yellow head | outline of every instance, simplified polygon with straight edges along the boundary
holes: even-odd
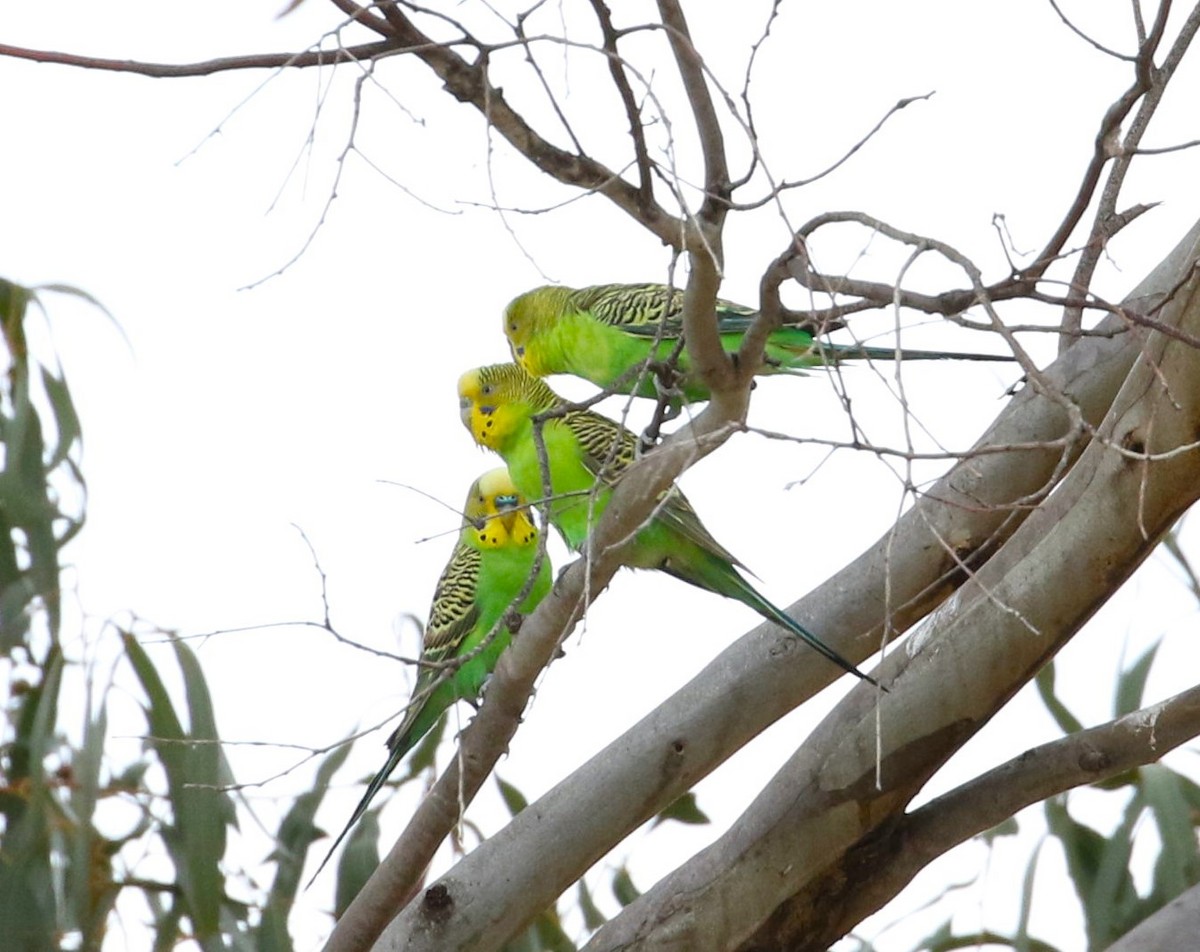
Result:
[[[536,413],[552,408],[563,401],[542,381],[529,375],[518,365],[509,363],[485,366],[468,371],[461,376],[458,383],[461,419],[478,444],[504,454],[510,437]]]
[[[536,345],[539,337],[548,333],[560,317],[565,303],[573,289],[563,287],[543,286],[517,296],[506,307],[503,316],[503,328],[509,343],[513,359],[532,375],[539,376],[544,374]]]
[[[527,546],[536,542],[538,531],[531,518],[526,502],[514,485],[506,468],[500,467],[482,474],[472,485],[464,507],[465,526],[463,532],[472,534],[474,540],[480,548],[499,548],[510,545]]]

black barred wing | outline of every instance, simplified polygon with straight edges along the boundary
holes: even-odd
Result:
[[[474,627],[478,619],[476,596],[481,558],[480,550],[460,543],[456,547],[437,584],[424,639],[423,656],[425,660],[437,661],[453,656],[464,639]]]
[[[659,284],[620,285],[614,284],[584,288],[574,293],[568,300],[568,307],[590,314],[602,323],[618,327],[632,335],[676,339],[682,331],[681,315],[684,291]],[[718,298],[715,305],[720,333],[744,333],[757,315],[757,310]]]
[[[564,419],[579,443],[585,466],[600,479],[610,483],[614,482],[634,460],[637,440],[633,433],[619,424],[591,411],[570,411]],[[737,566],[743,565],[738,559],[716,541],[702,523],[687,499],[677,487],[673,486],[666,492],[666,500],[657,508],[655,518],[671,526],[680,536],[693,542],[703,549]]]
[[[585,465],[590,472],[607,482],[614,482],[634,460],[637,442],[633,433],[619,424],[599,414],[585,410],[569,411],[563,420],[578,441]]]
[[[654,284],[639,284],[633,285],[611,284],[581,289],[569,298],[568,306],[586,312],[602,323],[619,327],[632,333],[657,334],[661,324],[666,323],[663,336],[670,337],[678,333],[678,315],[682,309],[683,293],[680,289],[671,289],[664,285]]]
[[[714,538],[701,521],[690,503],[677,486],[673,486],[669,491],[668,500],[657,509],[656,518],[673,527],[678,533],[712,554],[727,561],[733,565],[745,568],[743,564]]]

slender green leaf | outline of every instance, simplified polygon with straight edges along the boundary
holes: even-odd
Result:
[[[1013,947],[1020,952],[1030,952],[1032,941],[1028,931],[1029,921],[1032,910],[1034,894],[1034,886],[1040,858],[1041,849],[1046,841],[1044,837],[1039,842],[1031,856],[1022,880],[1021,903],[1019,909],[1017,927],[1013,940]]]
[[[590,931],[594,931],[600,928],[607,920],[594,901],[586,883],[585,879],[581,878],[578,883],[577,891],[578,895],[578,904],[584,919],[585,927]]]
[[[503,800],[511,816],[515,816],[524,810],[528,805],[527,799],[520,790],[497,775],[495,779]]]
[[[1161,848],[1155,863],[1153,882],[1147,914],[1164,905],[1200,880],[1200,852],[1197,847],[1196,831],[1189,803],[1180,776],[1167,768],[1157,765],[1150,765],[1142,769],[1146,802],[1153,814],[1159,833]]]
[[[576,947],[563,930],[556,908],[552,907],[539,915],[526,929],[503,946],[502,952],[576,952]]]
[[[1013,938],[991,930],[982,930],[978,932],[962,935],[947,934],[938,941],[925,947],[931,952],[950,952],[961,949],[972,950],[1002,946],[1016,948]],[[1029,952],[1060,952],[1056,947],[1043,941],[1031,938],[1028,942]]]
[[[311,844],[325,836],[315,823],[315,814],[327,791],[331,778],[344,762],[352,745],[348,743],[339,745],[322,761],[310,790],[298,796],[280,823],[275,845],[270,857],[278,866],[258,927],[254,932],[254,947],[262,952],[290,952],[292,945],[287,929],[287,921],[299,889],[304,861]]]
[[[335,892],[335,916],[340,917],[378,866],[380,858],[379,849],[380,826],[379,821],[379,809],[366,811],[348,837],[337,866],[337,878]]]
[[[99,299],[87,292],[75,286],[59,283],[49,283],[36,286],[34,292],[47,291],[77,297],[98,310],[110,321],[127,345],[132,348],[129,339],[119,321],[104,305]],[[34,300],[41,306],[40,298]]]
[[[552,907],[538,916],[531,927],[535,932],[540,949],[550,952],[576,952],[576,946],[565,933],[556,909]]]
[[[1117,680],[1114,701],[1114,716],[1124,716],[1142,708],[1145,684],[1161,643],[1161,639],[1148,648],[1130,668],[1120,674]]]
[[[915,947],[918,950],[933,950],[941,948],[943,943],[953,938],[952,920],[948,918]]]
[[[1200,817],[1200,784],[1196,783],[1189,778],[1177,773],[1177,781],[1181,794],[1185,799],[1192,811],[1194,816]]]
[[[24,694],[16,743],[23,748],[21,757],[14,757],[9,751],[9,765],[21,761],[27,794],[6,803],[6,825],[0,844],[0,923],[4,924],[5,950],[15,952],[38,952],[57,947],[58,918],[51,838],[55,811],[44,773],[45,759],[56,741],[54,734],[62,669],[61,655],[53,649],[40,684]]]
[[[1014,816],[1002,821],[979,835],[975,838],[991,846],[997,838],[1019,835],[1020,827],[1018,819]]]
[[[7,656],[24,644],[30,628],[29,608],[37,594],[32,580],[18,573],[11,582],[0,586],[0,654]],[[0,552],[12,552],[15,556],[15,546],[7,547],[12,537],[0,511]],[[0,573],[4,572],[5,555],[0,555]]]
[[[1054,691],[1055,681],[1054,661],[1051,661],[1044,666],[1036,677],[1035,681],[1039,695],[1050,713],[1064,734],[1075,734],[1083,729],[1082,723],[1071,713],[1057,696]]]
[[[627,868],[622,865],[613,876],[612,885],[613,895],[623,907],[628,905],[639,897],[641,893],[633,883]]]
[[[29,304],[35,300],[36,296],[33,291],[0,277],[0,329],[7,349],[15,361],[24,363],[27,352],[24,331],[24,321]]]
[[[660,812],[651,823],[651,828],[665,821],[670,820],[691,825],[701,825],[710,823],[710,819],[698,806],[694,792],[689,791],[678,798]]]
[[[100,948],[108,919],[118,893],[112,882],[112,857],[114,848],[96,829],[94,818],[99,792],[100,775],[107,735],[107,711],[103,704],[91,715],[94,706],[93,683],[89,677],[88,682],[82,743],[72,758],[72,780],[69,799],[70,817],[66,897],[71,919],[70,925],[82,932],[84,949]]]
[[[82,440],[81,426],[65,377],[53,374],[47,368],[42,367],[42,382],[53,413],[57,435],[56,445],[46,464],[47,470],[54,470],[65,460],[72,447]]]
[[[1133,845],[1133,834],[1145,806],[1141,787],[1137,787],[1123,814],[1122,821],[1110,836],[1101,840],[1094,884],[1084,908],[1089,934],[1096,948],[1103,948],[1122,935],[1140,919],[1139,910],[1141,903],[1128,867]]]
[[[148,697],[147,717],[150,730],[149,743],[167,772],[169,797],[175,820],[163,829],[162,835],[172,859],[197,939],[204,949],[220,947],[219,928],[224,879],[219,865],[225,846],[225,820],[231,811],[224,794],[213,785],[219,782],[219,754],[214,756],[215,738],[203,738],[199,745],[184,730],[167,691],[151,660],[131,634],[123,633],[126,653]],[[206,687],[195,679],[198,666],[185,668],[190,704],[205,730],[214,728],[204,709],[211,709]],[[191,656],[190,650],[177,643],[176,652],[179,659]]]

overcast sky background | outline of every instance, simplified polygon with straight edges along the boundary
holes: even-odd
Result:
[[[321,218],[347,137],[354,71],[252,72],[161,80],[0,59],[8,142],[0,154],[0,275],[24,284],[67,282],[95,295],[116,317],[129,343],[96,311],[67,298],[49,298],[49,332],[83,415],[89,525],[68,552],[82,639],[72,643],[107,678],[115,648],[107,619],[213,637],[192,641],[207,671],[225,739],[320,747],[393,715],[407,699],[411,674],[288,621],[321,619],[320,580],[296,525],[310,538],[328,578],[331,619],[348,638],[413,655],[419,633],[403,614],[424,615],[458,527],[454,513],[473,478],[498,462],[476,449],[458,421],[454,382],[465,368],[508,359],[498,315],[510,297],[536,284],[666,280],[669,252],[598,197],[538,214],[498,214],[488,206],[545,209],[574,197],[528,170],[414,62],[396,57],[380,64],[333,202],[307,250],[293,262]],[[1047,3],[858,2],[785,5],[754,75],[755,114],[764,155],[778,177],[811,176],[855,143],[897,99],[937,92],[900,113],[838,173],[788,198],[793,225],[830,209],[857,209],[956,245],[995,279],[1007,270],[991,216],[1003,212],[1018,251],[1040,248],[1074,192],[1103,109],[1128,84],[1128,71],[1066,30]],[[754,623],[753,612],[667,578],[621,573],[546,675],[499,774],[533,799],[636,721]],[[768,597],[787,605],[883,534],[907,501],[897,474],[876,456],[743,435],[686,474],[683,486],[712,532],[756,572]],[[15,45],[159,62],[185,62],[238,53],[305,49],[336,24],[331,6],[312,0],[278,21],[279,2],[213,2],[197,7],[67,1],[0,11],[0,38]],[[1158,555],[1060,656],[1060,693],[1087,724],[1109,717],[1113,673],[1160,635],[1166,638],[1146,696],[1156,700],[1193,682],[1195,607],[1172,565]],[[721,832],[850,683],[844,678],[697,787],[712,826],[638,832],[601,870],[627,856],[641,889]],[[1122,203],[1163,202],[1111,244],[1095,288],[1118,300],[1175,244],[1197,216],[1194,151],[1135,163]],[[928,869],[892,910],[863,926],[868,937],[951,882],[983,875],[958,901],[958,928],[1011,928],[1016,880],[1040,834],[1038,808],[1022,819],[1027,834],[987,852],[971,844]],[[915,415],[947,448],[966,448],[1000,410],[1017,371],[1005,365],[912,364],[903,379]],[[763,381],[751,409],[751,425],[809,437],[848,437],[833,379]],[[932,782],[930,797],[1057,732],[1027,691]],[[753,303],[760,273],[789,235],[771,208],[730,218],[722,296]],[[696,45],[735,92],[769,5],[732,19],[689,4]],[[578,52],[547,56],[576,116],[595,117],[597,154],[616,163],[623,127],[596,93],[595,62]],[[903,415],[884,378],[863,368],[843,374],[858,419],[878,442],[903,446]],[[820,249],[825,269],[893,279],[905,259],[858,233]],[[359,742],[320,818],[337,831],[384,753],[382,731]],[[1197,139],[1195,61],[1179,73],[1146,146]],[[1102,43],[1132,49],[1128,3],[1064,4]],[[244,795],[267,830],[311,777],[312,763]],[[295,748],[230,747],[238,781],[265,780],[301,758]],[[1083,948],[1070,902],[1035,904],[1032,932],[1066,950]],[[903,333],[907,344],[999,351],[1000,342],[930,323]],[[327,933],[332,871],[302,898],[294,926],[307,940]],[[115,718],[129,757],[139,749],[139,691],[120,673]],[[886,933],[879,947],[904,950],[948,914],[940,907]],[[256,877],[269,847],[245,816],[239,863]],[[502,823],[502,806],[490,786],[469,814],[488,833]],[[682,171],[696,171],[692,133],[683,112],[673,113]],[[407,789],[384,814],[385,832],[399,832],[417,791]],[[674,103],[671,62],[647,63],[656,94]],[[894,318],[883,313],[855,319],[859,336],[887,333]],[[1045,849],[1040,884],[1063,874],[1057,850]],[[932,269],[913,276],[935,290],[963,281]],[[1054,313],[1009,309],[1010,321],[1054,320]],[[1052,341],[1027,342],[1040,363],[1052,359]]]

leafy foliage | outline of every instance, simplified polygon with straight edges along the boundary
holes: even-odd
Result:
[[[120,645],[105,642],[97,649],[123,655],[144,696],[146,739],[143,757],[114,763],[108,736],[110,687],[64,648],[60,579],[63,549],[83,526],[86,489],[78,463],[83,434],[72,396],[61,368],[37,360],[27,345],[26,324],[45,291],[68,293],[96,304],[84,293],[61,286],[32,290],[0,279],[0,329],[4,345],[0,406],[0,657],[10,686],[0,736],[0,945],[8,952],[36,952],[65,947],[87,951],[102,948],[121,891],[138,893],[150,914],[154,949],[172,949],[185,937],[209,951],[233,946],[283,952],[293,947],[286,926],[307,848],[320,834],[312,820],[333,773],[346,757],[349,747],[340,747],[322,763],[312,789],[298,797],[281,823],[271,857],[277,874],[258,911],[228,897],[225,861],[228,828],[236,823],[229,767],[222,752],[213,700],[197,657],[181,640],[170,640],[176,671],[165,671],[130,631],[121,632]],[[176,874],[166,883],[141,878],[115,859],[126,844],[138,844],[138,855],[167,855]],[[132,827],[115,837],[102,831],[96,819],[109,799],[138,807]],[[81,680],[85,686],[81,729],[71,731],[80,704],[72,692]],[[183,686],[182,704],[169,687],[177,675]],[[87,641],[72,631],[72,652]],[[159,789],[155,766],[166,776],[166,790]],[[106,625],[100,638],[111,638],[115,629]]]
[[[8,949],[55,948],[55,935],[75,931],[89,948],[100,940],[110,904],[110,847],[90,824],[90,810],[96,799],[105,725],[102,715],[86,722],[83,748],[72,756],[58,733],[58,706],[65,664],[59,639],[61,550],[82,527],[85,487],[76,461],[82,444],[79,421],[62,371],[39,363],[29,355],[25,323],[40,302],[37,292],[0,279],[0,334],[3,340],[4,375],[0,390],[0,657],[8,665],[10,689],[0,759],[0,815],[5,823],[0,849],[0,917],[5,923]],[[77,512],[61,500],[80,500]]]

